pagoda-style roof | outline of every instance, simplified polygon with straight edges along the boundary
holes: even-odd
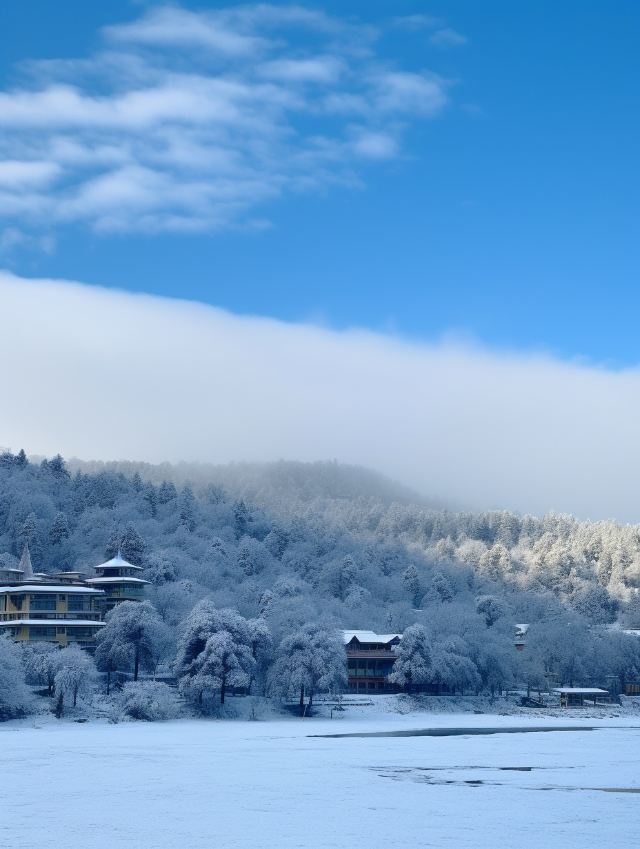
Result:
[[[106,585],[129,584],[137,584],[144,585],[149,584],[152,582],[140,578],[123,576],[107,576],[105,577],[99,577],[88,579],[84,583],[91,585]]]
[[[126,568],[143,571],[142,567],[133,565],[122,558],[120,551],[118,551],[117,556],[108,561],[92,568],[99,570],[117,568]]]

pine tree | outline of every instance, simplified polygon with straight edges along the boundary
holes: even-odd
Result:
[[[191,489],[188,485],[185,485],[180,497],[180,510],[179,515],[180,521],[180,525],[190,532],[194,531],[195,527],[195,498]]]
[[[141,566],[143,561],[146,544],[135,528],[132,522],[127,522],[122,530],[115,528],[110,535],[105,550],[105,555],[107,559],[111,559],[115,557],[119,551],[124,560],[134,565]]]
[[[152,517],[156,517],[157,513],[158,495],[155,487],[150,483],[145,485],[143,494],[144,500],[148,503]]]
[[[421,593],[421,585],[418,571],[415,565],[411,564],[403,573],[402,578],[402,585],[404,590],[411,596],[414,607],[418,606]]]
[[[68,539],[70,532],[67,518],[64,512],[59,512],[56,516],[49,533],[50,541],[53,546],[59,546],[64,540]]]
[[[53,459],[48,462],[48,470],[57,481],[64,481],[69,480],[70,476],[66,468],[65,462],[61,455],[57,454]]]
[[[253,575],[255,572],[255,565],[252,559],[250,550],[246,546],[242,546],[238,551],[237,562],[247,576]]]
[[[177,497],[177,492],[175,486],[172,482],[163,481],[158,492],[158,500],[160,504],[166,504]]]
[[[235,523],[236,537],[239,539],[247,533],[247,528],[249,520],[249,512],[244,500],[241,498],[234,503],[233,508]]]

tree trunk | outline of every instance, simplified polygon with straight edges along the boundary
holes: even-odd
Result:
[[[303,709],[304,707],[304,686],[302,686],[301,689],[300,696],[300,700],[299,705],[300,703],[300,708]]]
[[[77,705],[77,700],[78,688],[76,687],[75,686],[74,690],[73,707],[75,708]]]
[[[138,678],[139,664],[139,656],[137,652],[135,656],[134,673],[134,682],[137,682]]]
[[[108,668],[107,673],[107,684],[106,695],[109,696],[110,694],[110,686],[111,670],[112,669]]]
[[[221,694],[220,703],[223,704],[225,703],[225,701],[226,681],[223,678],[221,689]]]

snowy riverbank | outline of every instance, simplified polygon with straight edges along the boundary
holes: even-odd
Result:
[[[548,716],[511,717],[499,714],[443,713],[409,710],[406,698],[382,697],[371,706],[349,707],[341,719],[276,719],[269,721],[182,720],[160,723],[60,722],[49,716],[0,724],[0,750],[5,778],[0,789],[5,849],[27,849],[45,840],[49,849],[163,849],[227,848],[232,849],[302,849],[406,846],[534,849],[551,838],[569,849],[587,844],[635,846],[637,817],[639,723],[627,716],[581,717],[577,711],[565,711],[550,724]],[[427,728],[581,726],[584,730],[568,732],[494,734],[490,736],[330,738],[309,735]]]

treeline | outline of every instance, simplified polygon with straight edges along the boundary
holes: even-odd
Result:
[[[73,474],[60,457],[33,463],[23,453],[0,455],[0,560],[15,566],[25,542],[29,542],[35,571],[79,570],[92,574],[93,568],[120,548],[125,558],[144,567],[151,584],[147,597],[177,644],[179,627],[203,599],[217,610],[232,610],[248,621],[263,620],[275,646],[310,623],[322,622],[329,628],[366,628],[389,634],[417,624],[427,630],[432,649],[428,660],[430,686],[489,688],[515,679],[568,681],[604,684],[609,674],[628,681],[638,676],[637,639],[623,632],[640,626],[640,528],[611,521],[579,522],[574,517],[550,513],[540,518],[499,511],[476,513],[437,509],[375,473],[334,463],[237,464],[224,467],[190,467],[194,480],[181,479],[185,467],[130,465],[87,467],[75,460]],[[512,645],[516,622],[530,624],[525,652],[516,653]]]

